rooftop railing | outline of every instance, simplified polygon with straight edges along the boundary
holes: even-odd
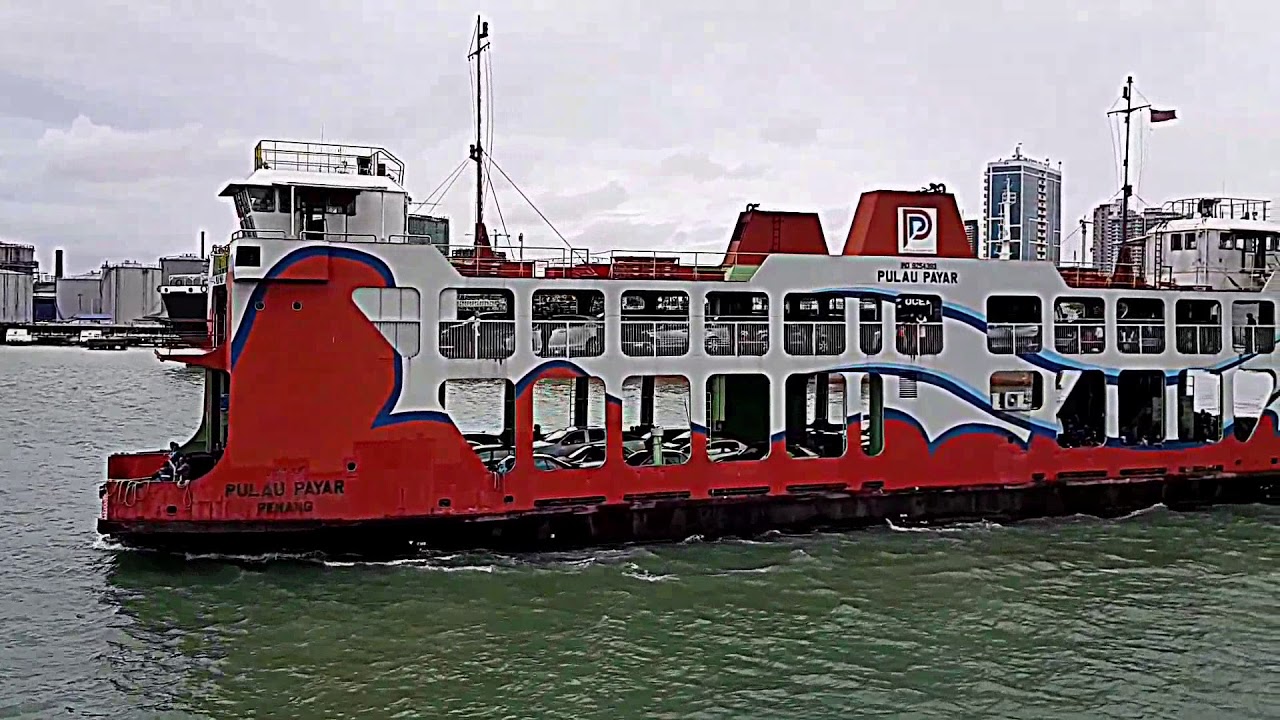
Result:
[[[398,184],[404,184],[405,164],[393,154],[381,147],[275,140],[262,140],[255,148],[255,158],[254,169],[270,169],[309,172],[386,176]]]

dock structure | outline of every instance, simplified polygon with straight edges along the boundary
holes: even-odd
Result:
[[[33,322],[29,323],[0,323],[0,345],[8,344],[72,346],[114,341],[129,347],[180,347],[184,344],[170,328],[157,324],[122,324],[55,322]]]

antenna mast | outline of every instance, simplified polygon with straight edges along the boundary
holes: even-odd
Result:
[[[482,73],[482,53],[490,46],[485,41],[489,35],[487,20],[483,22],[478,14],[475,31],[474,50],[468,55],[469,59],[474,58],[476,66],[476,134],[475,141],[470,148],[470,159],[476,163],[476,201],[475,224],[475,244],[488,246],[488,240],[484,228],[483,208],[484,202],[484,152],[482,140],[482,94],[483,90]]]
[[[1131,119],[1132,113],[1151,107],[1148,105],[1134,106],[1132,94],[1133,82],[1132,76],[1128,76],[1126,83],[1122,90],[1122,97],[1125,101],[1125,108],[1108,112],[1108,116],[1120,114],[1124,115],[1125,135],[1123,165],[1123,175],[1120,242],[1122,245],[1128,242],[1129,199],[1132,195],[1132,187],[1129,182]]]

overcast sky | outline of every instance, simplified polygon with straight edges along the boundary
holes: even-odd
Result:
[[[467,49],[477,10],[491,23],[495,158],[575,246],[721,248],[744,204],[821,212],[830,245],[840,247],[861,191],[947,183],[967,216],[981,216],[983,167],[1022,143],[1025,154],[1064,164],[1064,235],[1119,187],[1113,129],[1106,115],[1128,73],[1156,107],[1178,109],[1179,120],[1135,132],[1137,193],[1148,202],[1219,191],[1269,199],[1280,196],[1280,72],[1274,64],[1280,3],[1155,2],[801,1],[487,2],[93,2],[0,0],[0,238],[36,244],[45,271],[56,245],[68,250],[68,271],[90,270],[106,259],[152,260],[162,254],[197,250],[200,229],[221,242],[234,226],[232,205],[216,196],[223,182],[248,175],[257,139],[325,140],[383,145],[406,161],[409,192],[421,200],[466,157],[473,121]],[[510,233],[525,232],[529,246],[560,242],[500,177],[495,183]],[[473,219],[468,175],[439,206],[461,237]],[[1068,239],[1063,258],[1070,258],[1079,234]]]

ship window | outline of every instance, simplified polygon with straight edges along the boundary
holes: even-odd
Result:
[[[270,213],[275,212],[276,208],[275,197],[275,191],[273,187],[250,187],[247,189],[249,198],[251,212],[257,212]]]
[[[420,295],[414,287],[396,287],[386,288],[366,287],[354,289],[352,296],[354,303],[379,330],[392,348],[403,357],[414,357],[419,353],[421,332]]]
[[[687,378],[678,375],[662,376],[627,376],[622,385],[622,435],[624,454],[627,464],[635,466],[648,466],[682,464],[689,460],[691,446],[691,426],[689,412],[691,401],[690,383]],[[660,446],[661,452],[654,452]]]
[[[993,409],[1012,412],[1028,412],[1042,408],[1044,399],[1043,379],[1040,373],[1032,371],[996,371],[989,377],[989,398]]]
[[[457,379],[444,381],[440,387],[440,402],[470,448],[488,470],[506,472],[514,468],[515,389],[512,381],[504,379]]]
[[[261,267],[261,247],[254,245],[237,245],[235,255],[235,267]]]
[[[278,197],[278,211],[286,214],[291,212],[291,192],[290,187],[278,185],[274,187]]]
[[[1183,235],[1180,233],[1172,233],[1170,237],[1171,238],[1170,243],[1171,250],[1178,251],[1183,249]]]
[[[770,405],[771,397],[770,378],[763,374],[749,373],[745,374],[716,374],[709,378],[707,388],[708,425],[707,456],[712,462],[728,462],[764,459],[770,452],[771,425]]]
[[[1062,298],[1055,301],[1054,315],[1055,351],[1064,354],[1097,354],[1103,352],[1106,346],[1105,319],[1105,302],[1102,298],[1090,297]]]
[[[914,295],[904,294],[895,298],[895,330],[897,351],[901,354],[910,356],[927,355],[935,355],[941,353],[943,346],[942,302],[940,297],[935,295]]]
[[[1159,354],[1165,351],[1164,301],[1157,298],[1122,298],[1117,301],[1117,347],[1121,353],[1132,354]]]
[[[1040,297],[1028,296],[995,296],[987,299],[987,338],[989,351],[998,354],[1022,354],[1039,352],[1042,348],[1042,306]]]
[[[580,376],[575,378],[542,378],[533,384],[533,417],[535,425],[533,451],[536,462],[543,455],[554,459],[535,463],[538,469],[549,471],[572,467],[568,457],[579,458],[584,447],[606,441],[606,406],[604,381],[595,377]]]
[[[868,355],[873,355],[881,352],[883,345],[883,332],[882,303],[878,298],[858,298],[859,321],[859,346],[862,353]]]
[[[1219,249],[1235,249],[1235,239],[1231,232],[1222,232],[1219,234],[1220,242]]]
[[[633,357],[669,357],[682,356],[688,353],[690,345],[689,295],[681,291],[650,291],[629,290],[622,294],[620,327],[623,354]]]
[[[603,292],[596,290],[557,290],[536,290],[532,297],[533,352],[541,358],[556,358],[595,357],[603,354],[605,339],[605,304]]]
[[[1121,442],[1128,445],[1162,445],[1164,439],[1165,375],[1162,371],[1150,370],[1121,370],[1117,380],[1118,423]]]
[[[844,376],[828,373],[801,373],[788,376],[785,389],[785,432],[787,453],[794,458],[836,458],[844,455],[846,444],[846,428],[847,418]]]
[[[1269,371],[1241,370],[1234,374],[1232,386],[1232,401],[1233,411],[1232,434],[1239,441],[1246,442],[1251,438],[1272,395],[1275,391],[1275,375]]]
[[[863,374],[860,384],[859,422],[860,434],[860,445],[864,455],[877,456],[883,452],[885,445],[885,413],[882,375],[876,373]]]
[[[1101,370],[1068,370],[1057,373],[1056,387],[1059,398],[1065,396],[1056,416],[1062,428],[1056,441],[1062,447],[1067,448],[1103,446],[1106,440],[1107,408],[1107,387],[1105,375]]]
[[[788,293],[784,299],[784,350],[788,355],[809,356],[825,356],[840,355],[844,353],[846,344],[845,298],[835,293]]]
[[[1205,299],[1180,299],[1175,302],[1175,337],[1177,352],[1187,354],[1218,354],[1222,348],[1222,335],[1221,306],[1218,301]]]
[[[1233,350],[1238,353],[1247,354],[1271,354],[1275,348],[1275,313],[1273,301],[1261,300],[1259,301],[1237,301],[1232,303],[1232,336]]]
[[[710,356],[764,356],[769,350],[769,298],[765,293],[751,292],[717,292],[708,292],[704,301],[705,327],[705,351]]]
[[[1205,370],[1184,370],[1179,374],[1178,397],[1178,437],[1180,441],[1201,442],[1216,442],[1222,438],[1222,389],[1221,376]]]
[[[515,345],[514,297],[509,289],[457,289],[449,288],[441,292],[439,312],[439,348],[442,356],[451,359],[505,359],[514,355]]]

